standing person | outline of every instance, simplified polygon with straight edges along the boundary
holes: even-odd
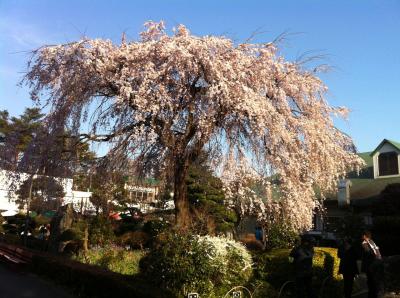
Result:
[[[355,276],[359,274],[357,263],[358,256],[356,248],[353,243],[352,239],[348,238],[344,238],[343,244],[338,250],[338,257],[340,258],[339,273],[343,275],[344,287],[344,298],[350,298],[352,294],[354,280]]]
[[[301,244],[293,249],[290,254],[290,258],[292,256],[295,269],[296,283],[296,290],[298,298],[312,298],[316,297],[312,288],[312,281],[313,271],[312,264],[314,253],[314,247],[315,240],[310,236],[304,235],[301,239]]]
[[[362,272],[366,273],[367,278],[368,292],[368,298],[378,298],[383,297],[384,291],[383,281],[384,273],[384,269],[381,254],[378,247],[372,239],[371,232],[365,231],[362,236]]]

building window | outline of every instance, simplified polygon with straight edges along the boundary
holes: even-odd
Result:
[[[389,152],[385,153],[381,153],[378,158],[379,168],[379,176],[395,175],[399,174],[398,163],[398,156],[396,152]]]
[[[363,219],[364,219],[365,226],[366,225],[372,226],[371,225],[373,224],[373,220],[371,215],[365,215]]]

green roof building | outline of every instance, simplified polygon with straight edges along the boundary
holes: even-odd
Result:
[[[380,194],[388,184],[400,183],[400,143],[390,140],[384,139],[373,151],[369,152],[359,153],[359,155],[365,162],[365,166],[358,174],[353,172],[349,173],[346,179],[339,181],[337,194],[330,194],[325,202],[326,212],[324,216],[323,225],[319,224],[319,228],[330,230],[329,225],[336,226],[333,223],[337,222],[346,215],[356,214],[364,217],[365,224],[372,224],[372,215],[371,208],[373,204],[379,201]]]

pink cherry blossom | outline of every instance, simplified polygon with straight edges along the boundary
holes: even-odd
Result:
[[[126,41],[125,35],[120,45],[104,39],[85,39],[67,44],[43,47],[34,51],[25,80],[31,88],[31,95],[34,100],[49,107],[47,120],[53,127],[67,127],[87,141],[108,142],[111,147],[108,157],[114,164],[133,171],[164,178],[173,183],[178,226],[188,226],[190,218],[184,180],[190,163],[205,149],[211,152],[211,163],[223,180],[229,203],[239,205],[241,212],[257,214],[264,221],[283,216],[296,229],[310,228],[313,210],[316,206],[314,190],[316,186],[323,191],[335,188],[337,180],[351,170],[357,170],[363,163],[353,150],[352,140],[333,126],[333,117],[346,115],[347,109],[331,107],[325,100],[327,88],[314,72],[304,69],[301,64],[284,60],[274,43],[251,43],[235,44],[231,39],[221,36],[194,36],[182,24],[168,36],[163,23],[148,22],[138,41]],[[276,198],[271,176],[278,180],[279,204]],[[255,183],[264,187],[262,197],[251,188]],[[90,131],[82,133],[88,126]]]

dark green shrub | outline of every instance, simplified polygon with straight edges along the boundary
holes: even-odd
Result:
[[[171,226],[167,221],[163,220],[157,220],[150,220],[144,223],[142,230],[144,232],[149,236],[148,246],[153,247],[156,241],[158,236],[167,231],[168,231]]]
[[[161,233],[167,230],[170,226],[170,224],[163,220],[150,220],[146,222],[145,223],[143,227],[143,231],[147,233],[152,237],[156,237],[157,236]]]
[[[79,249],[80,251],[83,247],[84,235],[84,230],[86,225],[87,225],[85,221],[81,220],[80,221],[74,222],[71,228],[66,230],[61,234],[57,240],[61,242],[63,242],[64,247],[61,251],[66,255],[73,255],[79,253]]]
[[[133,232],[139,230],[143,227],[143,223],[128,219],[127,219],[119,222],[117,232],[116,230],[117,235],[122,235],[128,232]]]
[[[250,277],[251,273],[251,257],[243,246],[239,243],[222,238],[214,237],[203,237],[188,235],[170,234],[165,236],[149,254],[141,260],[140,265],[141,273],[155,284],[159,285],[163,288],[171,291],[179,297],[186,295],[190,291],[198,292],[201,296],[208,297],[223,297],[226,292],[233,286],[244,285]]]
[[[13,224],[10,224],[9,223],[2,225],[2,226],[4,233],[12,235],[19,235],[19,229],[20,229],[17,225]]]
[[[372,209],[373,215],[378,216],[399,216],[400,212],[400,199],[399,201],[400,193],[400,183],[394,183],[392,184],[388,184],[382,192],[380,193],[379,198],[374,204]]]
[[[362,233],[366,228],[363,216],[355,215],[349,215],[351,216],[346,216],[341,219],[337,227],[337,234],[341,237],[339,238],[350,237],[353,239],[360,239]]]
[[[400,255],[400,216],[377,216],[373,218],[373,225],[372,230],[373,238],[376,243],[379,247],[382,255],[387,256],[396,255]]]
[[[264,246],[262,242],[256,239],[254,234],[249,234],[244,237],[240,239],[240,243],[241,241],[245,246],[248,249],[252,251],[260,251],[264,249]]]
[[[197,159],[190,165],[187,177],[186,176],[187,195],[192,215],[194,219],[192,229],[197,234],[203,235],[210,234],[218,234],[230,232],[233,230],[238,220],[236,212],[231,208],[225,204],[225,195],[223,189],[223,183],[214,173],[207,163],[208,157],[208,153],[203,151]]]
[[[395,256],[389,257],[385,259],[385,287],[387,291],[400,293],[400,256],[396,255],[398,256]]]
[[[123,246],[128,246],[132,249],[142,249],[146,247],[148,243],[150,238],[148,234],[144,232],[140,231],[136,231],[132,232],[128,232],[118,237],[118,242]]]
[[[39,226],[50,224],[51,218],[45,216],[41,214],[37,216],[34,219],[35,222],[37,227],[41,227]]]
[[[283,224],[275,223],[270,226],[267,230],[266,245],[267,249],[275,249],[288,248],[293,247],[296,242],[299,238],[299,234],[297,232]]]
[[[46,254],[37,254],[35,253],[30,267],[33,272],[45,276],[53,281],[66,287],[72,291],[77,297],[98,298],[105,298],[114,297],[118,298],[133,297],[160,298],[174,297],[166,290],[161,291],[158,287],[150,286],[146,280],[140,279],[140,277],[129,276],[116,273],[106,270],[97,266],[93,266]]]
[[[277,249],[264,253],[259,253],[254,256],[255,264],[255,270],[254,275],[257,280],[265,281],[271,284],[274,288],[278,288],[286,281],[294,278],[293,266],[289,263],[288,258],[290,250],[286,249]]]
[[[89,228],[89,242],[91,245],[95,245],[104,246],[111,243],[115,240],[115,236],[112,225],[109,219],[105,217],[101,216],[95,216],[90,223]]]
[[[290,249],[277,249],[268,252],[256,254],[254,258],[255,262],[254,279],[262,282],[266,282],[271,285],[277,292],[283,284],[289,280],[295,280],[293,264],[289,262]],[[341,297],[341,278],[338,274],[339,259],[337,257],[337,249],[333,248],[316,248],[313,262],[314,274],[315,278],[314,283],[314,287],[317,291],[321,291],[321,297],[328,298],[332,298]],[[323,283],[326,278],[325,286],[321,289]]]
[[[21,226],[25,224],[26,216],[26,215],[19,213],[15,215],[7,218],[7,220],[8,224],[12,224],[14,225]]]
[[[73,229],[69,229],[65,231],[64,231],[60,236],[58,240],[61,241],[65,242],[69,241],[73,241],[80,240],[82,239],[82,235],[80,233]]]

